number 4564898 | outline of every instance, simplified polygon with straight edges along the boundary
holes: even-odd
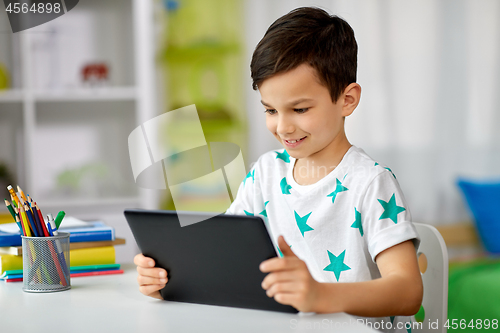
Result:
[[[498,329],[498,319],[491,319],[493,320],[487,319],[472,319],[468,322],[464,319],[448,319],[444,326],[448,329],[464,329],[468,328],[473,329]]]
[[[28,3],[9,3],[5,12],[18,14],[19,13],[61,13],[61,3],[50,4],[52,3],[33,3],[30,7]]]

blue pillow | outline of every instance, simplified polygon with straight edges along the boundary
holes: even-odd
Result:
[[[480,236],[487,251],[491,253],[500,253],[500,180],[481,181],[459,178],[457,183],[463,194],[475,220],[477,229]]]

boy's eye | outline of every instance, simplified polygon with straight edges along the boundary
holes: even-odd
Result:
[[[307,109],[309,108],[302,108],[300,109],[294,109],[294,111],[296,111],[298,113],[303,113],[309,110]]]
[[[276,113],[277,111],[274,109],[267,109],[266,108],[265,113],[267,113],[271,115]]]

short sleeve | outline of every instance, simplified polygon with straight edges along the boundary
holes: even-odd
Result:
[[[417,250],[421,239],[411,221],[411,215],[409,209],[399,185],[392,172],[386,170],[375,177],[368,186],[362,200],[361,211],[360,209],[363,230],[367,240],[368,250],[374,263],[377,255],[381,252],[393,246],[408,240],[412,240]]]
[[[246,176],[240,185],[237,193],[232,203],[225,213],[225,214],[238,215],[253,215],[253,207],[256,183],[255,174],[256,171],[254,167]]]

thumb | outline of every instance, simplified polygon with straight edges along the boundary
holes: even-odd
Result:
[[[290,247],[286,242],[283,236],[280,235],[278,238],[278,246],[284,257],[285,256],[291,256],[296,257],[296,256],[290,248]]]

